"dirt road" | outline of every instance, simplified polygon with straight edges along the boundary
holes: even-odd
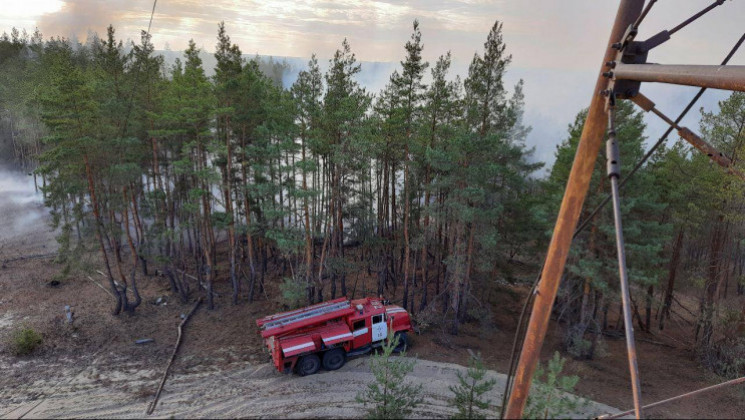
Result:
[[[278,418],[353,418],[364,416],[364,408],[355,401],[355,396],[372,378],[366,356],[351,360],[337,372],[324,372],[306,377],[279,374],[269,363],[253,365],[237,363],[219,367],[196,366],[193,360],[184,360],[179,364],[193,366],[172,375],[165,387],[159,403],[152,417],[207,418],[263,417]],[[43,363],[4,358],[0,364],[4,373],[0,390],[0,418],[143,418],[160,375],[160,371],[139,369],[138,365],[118,364],[116,369],[101,364],[105,357],[96,355],[78,360],[69,359]],[[456,372],[466,370],[458,365],[419,360],[410,381],[423,384],[425,403],[414,413],[417,418],[448,418],[456,413],[449,401],[451,394],[447,386],[457,383]],[[575,417],[586,418],[616,410],[603,404],[591,403],[581,412]],[[498,378],[496,389],[503,387],[505,375],[490,371],[489,376]],[[492,403],[500,403],[501,394],[494,390],[491,394]],[[489,417],[496,417],[497,411],[491,411]],[[22,381],[33,376],[34,381]]]

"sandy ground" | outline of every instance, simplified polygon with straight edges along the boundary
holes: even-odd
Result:
[[[235,363],[220,367],[197,366],[186,372],[172,375],[165,387],[153,417],[164,418],[234,418],[238,417],[269,418],[355,418],[364,416],[364,407],[355,402],[355,396],[372,378],[366,356],[350,360],[340,371],[320,373],[306,377],[280,374],[268,363],[259,364]],[[7,359],[2,362],[2,369],[11,383],[3,384],[0,394],[0,418],[142,418],[152,398],[148,395],[157,385],[161,373],[151,369],[140,370],[137,365],[120,364],[115,370],[100,363],[108,357],[98,355],[86,360],[60,360],[45,366],[36,365],[32,368],[49,372],[34,382],[12,383],[16,373],[29,368],[29,362],[8,363]],[[448,418],[457,413],[448,400],[453,396],[447,387],[457,382],[456,371],[465,372],[465,368],[452,364],[418,360],[414,371],[407,380],[422,384],[425,401],[414,413],[415,418]],[[573,417],[588,418],[618,410],[602,404],[590,403]],[[505,376],[489,370],[488,376],[497,378],[496,390],[503,387]],[[492,404],[501,403],[501,393],[491,392]],[[490,417],[497,416],[496,405],[486,414]]]

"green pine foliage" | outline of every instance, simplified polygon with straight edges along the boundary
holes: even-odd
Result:
[[[501,33],[501,23],[495,24],[464,81],[450,75],[450,53],[443,54],[432,67],[423,58],[425,36],[415,20],[401,62],[384,91],[374,95],[359,83],[361,67],[348,41],[344,40],[323,74],[315,55],[291,86],[285,86],[286,65],[272,60],[245,57],[223,23],[218,24],[213,69],[204,68],[203,53],[192,40],[180,59],[167,68],[146,33],[129,45],[119,40],[112,26],[102,39],[94,35],[84,44],[15,32],[0,38],[3,71],[0,101],[13,124],[12,151],[41,177],[46,201],[60,230],[60,272],[70,276],[84,268],[78,256],[96,251],[116,301],[114,312],[134,311],[141,300],[136,284],[154,268],[165,275],[173,292],[186,301],[196,293],[205,293],[209,307],[215,307],[213,288],[226,280],[232,290],[232,304],[264,295],[267,277],[281,266],[281,277],[304,282],[308,303],[349,294],[348,278],[376,272],[378,295],[393,289],[413,313],[437,302],[457,333],[458,323],[472,319],[473,292],[496,277],[511,278],[504,262],[529,252],[544,241],[533,237],[542,230],[537,211],[516,211],[516,207],[533,206],[539,184],[529,178],[540,165],[532,162],[524,141],[522,81],[509,93],[501,80],[510,61]],[[424,84],[428,70],[433,82]]]
[[[414,385],[405,381],[406,375],[412,372],[416,363],[416,359],[407,359],[404,351],[394,358],[393,353],[400,339],[390,331],[388,337],[381,348],[379,353],[371,356],[370,367],[374,377],[374,381],[368,384],[366,389],[357,394],[356,401],[367,407],[367,417],[373,419],[401,419],[411,415],[414,409],[423,402],[422,393],[422,384]]]
[[[42,336],[32,328],[24,327],[16,330],[11,334],[10,349],[13,355],[18,356],[25,356],[30,354],[42,344]]]
[[[487,372],[480,355],[469,358],[469,368],[464,376],[459,370],[457,373],[459,384],[454,386],[449,386],[450,391],[455,395],[451,403],[458,409],[458,414],[453,418],[462,419],[476,419],[487,418],[491,415],[488,412],[490,401],[483,395],[492,390],[496,383],[496,378],[486,379]]]
[[[612,206],[608,205],[594,218],[590,224],[574,241],[567,264],[567,274],[558,299],[563,320],[569,322],[563,343],[569,353],[576,358],[593,358],[600,339],[597,333],[607,321],[602,318],[607,306],[619,299],[617,254]],[[640,169],[622,191],[621,206],[628,271],[632,286],[645,289],[656,286],[660,277],[664,274],[664,245],[672,239],[672,225],[664,215],[668,205],[664,200],[665,191],[659,177],[650,164]],[[621,159],[621,176],[627,175],[644,154],[645,128],[641,111],[636,111],[631,103],[623,101],[618,104],[616,112],[616,129]],[[554,197],[547,212],[555,214],[560,202],[585,119],[586,113],[582,110],[569,128],[569,137],[557,147],[556,160],[546,183],[546,190]],[[610,184],[606,172],[606,157],[602,151],[596,163],[581,219],[585,218],[608,195]]]
[[[553,357],[546,366],[539,364],[534,375],[533,388],[529,395],[523,417],[529,419],[549,419],[569,417],[585,406],[587,401],[579,397],[570,394],[580,379],[576,376],[567,376],[562,374],[566,360],[556,351]]]

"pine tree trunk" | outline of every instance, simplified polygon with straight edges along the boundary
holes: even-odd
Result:
[[[228,235],[229,257],[230,270],[229,274],[232,287],[232,301],[235,306],[238,302],[240,288],[236,272],[236,248],[235,225],[235,215],[233,210],[232,195],[231,189],[233,184],[232,173],[232,145],[230,139],[230,118],[226,116],[225,127],[225,138],[227,153],[227,161],[225,165],[225,182],[224,189],[225,209],[228,219]]]
[[[303,210],[305,229],[305,260],[306,270],[305,274],[306,292],[309,304],[312,304],[313,299],[311,282],[312,280],[313,255],[311,229],[310,224],[310,217],[308,203],[308,196],[307,177],[305,165],[302,170],[302,188],[304,192],[303,197]],[[306,152],[305,139],[304,136],[301,140],[301,155],[303,164],[306,165]]]
[[[654,293],[654,286],[649,284],[647,291],[645,311],[645,331],[650,333],[651,325],[651,316],[652,308]]]
[[[402,308],[408,309],[409,281],[410,259],[410,248],[409,231],[410,215],[409,182],[409,158],[408,135],[407,133],[407,143],[405,148],[404,167],[404,188],[403,192],[404,208],[404,224],[403,228],[404,236],[404,262],[403,273],[404,277],[403,298]]]
[[[726,240],[726,236],[728,227],[722,227],[723,217],[724,216],[720,215],[714,227],[714,232],[712,236],[709,257],[708,276],[704,286],[704,299],[702,300],[700,320],[701,339],[699,341],[699,328],[697,327],[696,335],[697,341],[700,345],[707,347],[711,342],[714,326],[714,311],[716,299],[717,286],[719,281],[720,269],[720,265],[723,245]]]
[[[103,238],[102,227],[102,220],[99,211],[99,206],[96,197],[91,165],[90,166],[88,155],[83,154],[89,193],[96,226],[96,235],[104,263],[111,290],[117,301],[112,314],[117,315],[122,312],[123,300],[121,294],[114,281],[110,265]]]
[[[130,249],[132,261],[131,278],[131,285],[135,301],[129,305],[128,310],[129,312],[133,312],[140,305],[142,300],[136,282],[136,271],[138,263],[138,250],[132,238],[130,230],[129,220],[128,203],[129,203],[126,186],[122,190],[123,196],[123,201],[124,205],[122,217],[124,221],[124,228]]]
[[[246,128],[243,126],[241,138],[241,171],[244,207],[245,214],[246,234],[246,245],[248,257],[249,274],[248,297],[249,303],[253,302],[255,290],[256,277],[255,254],[253,240],[251,231],[252,227],[251,218],[251,208],[248,187],[248,179],[246,155]]]
[[[684,229],[680,228],[678,232],[673,247],[672,254],[669,266],[668,282],[663,303],[663,307],[660,315],[659,324],[659,329],[664,330],[664,322],[666,317],[670,318],[670,311],[672,304],[675,283],[677,271],[679,265],[680,257],[684,235]]]
[[[466,246],[464,238],[465,234],[464,223],[460,221],[454,223],[455,227],[454,231],[455,243],[453,251],[455,257],[452,266],[451,275],[449,275],[451,308],[453,311],[453,317],[451,331],[452,334],[457,335],[459,327],[463,290],[466,274]]]

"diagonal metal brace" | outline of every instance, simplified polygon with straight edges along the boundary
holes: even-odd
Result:
[[[695,148],[706,155],[717,164],[726,169],[728,173],[736,176],[745,181],[745,175],[734,167],[732,160],[686,127],[682,127],[668,117],[656,108],[655,103],[640,92],[630,100],[647,112],[652,112],[678,131],[679,136],[685,140]]]
[[[712,4],[700,11],[671,30],[664,30],[646,40],[639,43],[639,49],[645,53],[671,39],[671,36],[675,33],[715,8],[722,5],[727,0],[715,0]],[[657,0],[653,0],[649,5],[650,8]]]
[[[744,174],[735,168],[731,160],[722,153],[701,138],[693,132],[687,128],[681,127],[678,131],[678,135],[710,158],[719,165],[726,169],[728,173],[736,176],[745,181],[745,174]]]

